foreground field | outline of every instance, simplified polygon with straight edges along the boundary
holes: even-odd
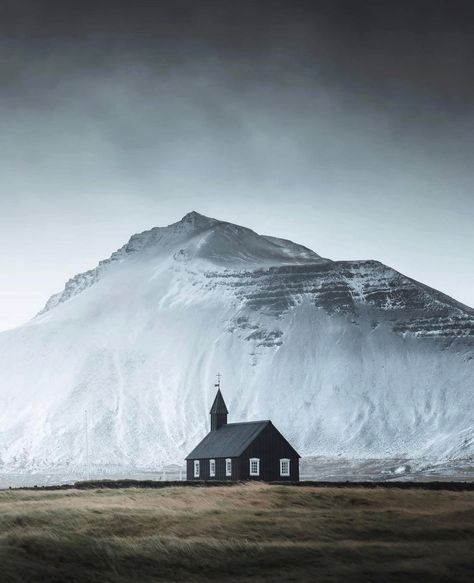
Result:
[[[312,581],[472,581],[474,570],[474,492],[461,492],[349,488],[341,489],[253,484],[228,487],[101,490],[40,492],[30,491],[0,491],[0,578],[2,582],[95,582],[230,581]]]

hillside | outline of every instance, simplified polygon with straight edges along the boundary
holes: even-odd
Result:
[[[24,326],[0,334],[0,456],[4,471],[64,469],[72,475],[86,464],[85,413],[87,409],[89,458],[96,468],[113,464],[126,468],[156,468],[165,463],[181,463],[184,456],[205,433],[216,371],[223,374],[223,392],[230,411],[229,421],[270,418],[303,455],[352,458],[424,458],[434,460],[470,459],[474,454],[472,391],[474,376],[474,310],[375,261],[331,261],[302,246],[285,240],[262,236],[246,228],[191,213],[177,223],[133,236],[128,243],[97,267],[68,281],[64,290],[51,298],[38,316]]]

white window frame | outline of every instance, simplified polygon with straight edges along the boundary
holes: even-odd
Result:
[[[225,461],[226,465],[226,477],[228,477],[232,476],[232,460],[231,458],[227,458]]]
[[[194,460],[194,476],[195,478],[199,478],[200,476],[200,461],[198,460]]]
[[[216,473],[216,463],[215,459],[210,459],[209,462],[209,476],[211,477],[215,477]]]
[[[260,458],[250,458],[249,463],[250,476],[260,476]],[[255,472],[252,467],[252,466],[253,462],[255,462],[257,466],[257,468]]]
[[[286,458],[282,458],[281,460],[280,458],[280,476],[284,477],[288,477],[291,475],[290,472],[290,459]],[[283,467],[286,462],[287,464],[287,470],[285,473]]]

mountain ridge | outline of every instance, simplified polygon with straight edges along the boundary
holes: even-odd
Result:
[[[50,297],[38,315],[45,313],[60,303],[69,299],[96,283],[102,271],[115,262],[123,261],[128,255],[160,248],[160,242],[163,250],[174,253],[174,258],[183,261],[186,257],[184,249],[172,248],[175,246],[179,247],[186,239],[181,236],[183,235],[189,239],[210,231],[217,227],[241,230],[240,234],[250,234],[261,240],[266,241],[275,249],[276,261],[279,256],[276,251],[286,247],[295,251],[295,257],[288,255],[286,259],[293,262],[300,260],[319,262],[327,261],[308,248],[288,240],[270,236],[259,235],[250,229],[226,221],[222,221],[201,215],[195,211],[190,211],[181,220],[164,227],[155,227],[132,236],[127,243],[114,252],[108,259],[100,261],[97,267],[75,275],[67,281],[64,289]],[[284,260],[284,255],[279,259]]]

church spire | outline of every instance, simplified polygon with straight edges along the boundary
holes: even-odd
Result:
[[[211,431],[216,431],[222,426],[227,424],[227,419],[228,411],[221,392],[220,387],[220,380],[221,376],[218,372],[217,378],[217,382],[215,386],[218,390],[214,401],[210,411],[211,419]]]

